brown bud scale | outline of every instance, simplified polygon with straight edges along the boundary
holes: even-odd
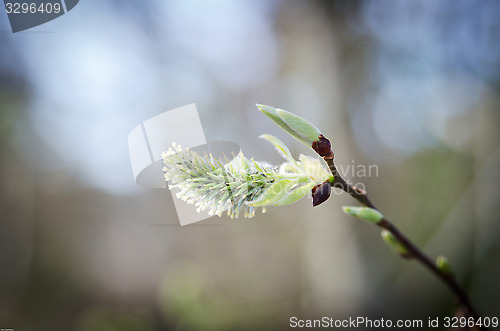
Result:
[[[331,185],[329,181],[325,181],[324,183],[316,185],[316,186],[312,188],[312,199],[313,207],[318,205],[324,202],[330,197],[331,189]]]
[[[334,155],[331,149],[331,145],[330,141],[321,134],[320,134],[317,140],[312,143],[312,147],[318,154],[324,158],[330,159],[334,159]]]

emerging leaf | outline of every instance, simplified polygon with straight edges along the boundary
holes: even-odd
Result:
[[[372,223],[377,224],[382,220],[384,216],[377,210],[371,208],[365,207],[348,207],[344,206],[343,209],[345,213],[363,220]]]
[[[271,205],[277,202],[283,198],[294,184],[294,180],[286,179],[274,183],[269,187],[268,187],[264,193],[260,195],[258,199],[257,199],[246,204],[253,207],[261,207]]]
[[[304,173],[308,176],[314,179],[318,184],[322,183],[327,180],[332,181],[333,177],[331,173],[323,167],[322,162],[318,159],[314,158],[301,154],[299,157],[300,162],[301,162]]]
[[[308,183],[292,191],[287,193],[282,199],[277,202],[274,203],[275,206],[284,206],[292,203],[300,199],[309,193],[310,190],[315,186],[315,182],[308,182]]]
[[[318,140],[321,133],[315,126],[306,120],[285,110],[279,109],[269,106],[257,104],[258,108],[286,132],[308,146],[311,147],[314,142]]]
[[[314,141],[316,141],[321,133],[315,126],[308,121],[294,114],[282,109],[276,109],[281,118],[291,127],[296,131],[307,139],[304,143],[305,143],[310,147]]]
[[[289,149],[281,140],[274,136],[269,134],[264,134],[259,137],[268,141],[275,146],[275,148],[280,154],[283,157],[289,162],[297,164],[291,153]]]

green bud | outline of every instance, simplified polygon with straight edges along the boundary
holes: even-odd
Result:
[[[318,140],[321,133],[316,127],[306,120],[285,110],[279,109],[269,106],[257,104],[258,108],[286,132],[305,144],[311,147],[313,143]]]
[[[343,209],[345,213],[371,223],[377,224],[382,220],[384,216],[378,211],[374,209],[366,207],[352,207],[344,206]]]
[[[288,124],[296,131],[304,136],[308,141],[303,141],[310,147],[314,141],[318,140],[318,138],[321,133],[315,126],[308,121],[294,114],[282,109],[276,109],[281,118]]]
[[[403,246],[399,241],[392,233],[385,229],[381,231],[381,235],[383,239],[389,247],[399,254],[403,257],[406,258],[410,258],[411,256],[406,247]]]
[[[449,261],[445,256],[439,255],[436,259],[436,265],[439,270],[444,274],[447,276],[453,276],[453,273],[450,262]]]

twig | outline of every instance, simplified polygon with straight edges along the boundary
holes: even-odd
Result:
[[[474,308],[465,292],[454,278],[440,270],[432,260],[426,255],[391,222],[384,218],[377,225],[393,234],[400,244],[405,247],[409,254],[408,258],[413,258],[427,268],[447,285],[456,296],[462,306],[466,308],[468,315],[473,317],[475,321],[479,320],[480,316]],[[360,189],[353,187],[342,178],[338,172],[334,163],[333,156],[333,152],[329,153],[319,153],[325,160],[334,176],[333,186],[341,189],[365,206],[373,209],[378,210],[368,197],[366,192]],[[480,330],[487,330],[485,326],[480,326]],[[327,139],[323,137],[321,139]]]

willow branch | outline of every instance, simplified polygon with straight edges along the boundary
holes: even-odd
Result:
[[[458,299],[460,304],[467,309],[468,315],[477,320],[481,317],[474,308],[465,292],[453,277],[439,269],[433,261],[426,255],[407,237],[391,222],[384,218],[377,225],[393,234],[400,244],[405,247],[408,252],[407,258],[412,258],[419,262],[447,285],[447,286],[455,295]],[[333,158],[333,152],[326,153],[317,148],[313,143],[313,148],[322,156],[328,165],[334,177],[333,186],[341,189],[365,206],[373,209],[378,210],[368,197],[366,192],[360,189],[353,187],[343,179],[337,170]],[[480,329],[487,330],[483,325]],[[320,139],[328,140],[321,136],[320,136]]]

